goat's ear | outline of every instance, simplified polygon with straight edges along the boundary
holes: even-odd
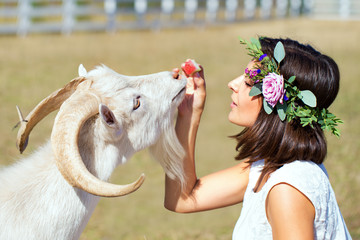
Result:
[[[112,127],[115,126],[117,121],[115,116],[111,110],[105,105],[104,104],[100,104],[99,107],[99,113],[102,120],[105,124]]]
[[[80,64],[78,68],[78,73],[80,77],[85,77],[87,75],[87,71],[83,65],[84,64]]]
[[[99,107],[99,113],[101,120],[104,124],[106,127],[106,129],[110,130],[112,138],[113,137],[118,137],[121,135],[122,135],[123,130],[121,121],[118,121],[115,116],[113,112],[105,105],[104,104],[100,104]]]

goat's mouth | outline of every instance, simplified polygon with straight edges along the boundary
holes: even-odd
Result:
[[[174,96],[175,97],[171,100],[173,101],[185,91],[186,87],[184,87],[176,94],[178,95]]]

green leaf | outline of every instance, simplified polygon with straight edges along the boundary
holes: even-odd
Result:
[[[332,130],[332,132],[335,136],[339,138],[340,136],[341,135],[339,130],[335,128]]]
[[[291,76],[287,81],[290,83],[292,83],[295,79],[296,77],[295,76]]]
[[[244,39],[243,39],[240,37],[239,36],[240,43],[246,45],[244,44],[248,45],[248,42]]]
[[[276,62],[272,57],[271,62],[269,62],[268,68],[270,72],[276,72],[277,64]]]
[[[285,50],[283,44],[279,41],[276,45],[274,51],[274,56],[277,62],[279,63],[284,59],[285,55]]]
[[[256,38],[250,38],[251,43],[255,45],[257,48],[257,49],[261,49],[261,45],[258,39]]]
[[[279,118],[283,121],[284,121],[286,117],[286,113],[287,105],[284,101],[284,104],[279,103],[278,102],[276,106],[278,115],[279,115]]]
[[[260,83],[258,83],[254,85],[251,89],[249,93],[249,96],[256,96],[262,94],[262,84]]]
[[[301,100],[307,105],[311,107],[316,107],[317,104],[316,97],[311,91],[307,90],[302,90],[304,91],[300,91],[299,93],[301,96]]]
[[[303,127],[307,126],[307,124],[308,126],[310,122],[309,122],[307,118],[300,118],[302,126]]]
[[[311,119],[310,117],[311,121],[317,122],[317,118],[313,115],[312,117],[311,115]]]
[[[273,107],[267,102],[265,98],[263,100],[263,105],[264,109],[267,114],[271,114],[273,110]]]

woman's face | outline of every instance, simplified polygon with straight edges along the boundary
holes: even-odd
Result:
[[[253,85],[253,83],[246,75],[244,70],[244,74],[240,76],[228,83],[228,86],[233,92],[231,96],[233,102],[231,104],[231,111],[228,117],[229,121],[240,126],[247,127],[252,126],[255,122],[262,106],[262,99],[260,95],[253,97],[248,95]],[[255,66],[255,62],[251,61],[247,66],[248,69],[253,69]]]

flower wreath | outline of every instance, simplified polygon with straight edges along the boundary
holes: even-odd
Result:
[[[300,118],[300,124],[304,127],[308,125],[312,127],[314,122],[318,123],[322,129],[328,130],[333,134],[338,137],[340,136],[340,131],[335,127],[340,123],[344,122],[324,108],[320,109],[316,107],[317,103],[316,97],[310,90],[301,90],[296,86],[293,83],[296,77],[292,76],[288,79],[284,79],[283,75],[280,74],[279,68],[280,62],[285,58],[285,50],[283,44],[279,41],[274,50],[274,58],[272,58],[263,53],[261,49],[261,45],[258,39],[252,38],[249,42],[240,38],[240,43],[246,45],[247,45],[248,55],[257,60],[261,64],[257,64],[255,69],[246,69],[245,74],[252,80],[254,84],[249,94],[251,96],[263,95],[263,106],[266,113],[271,114],[275,108],[279,117],[283,122],[286,118],[289,122],[296,118]],[[304,104],[298,104],[300,99]]]

